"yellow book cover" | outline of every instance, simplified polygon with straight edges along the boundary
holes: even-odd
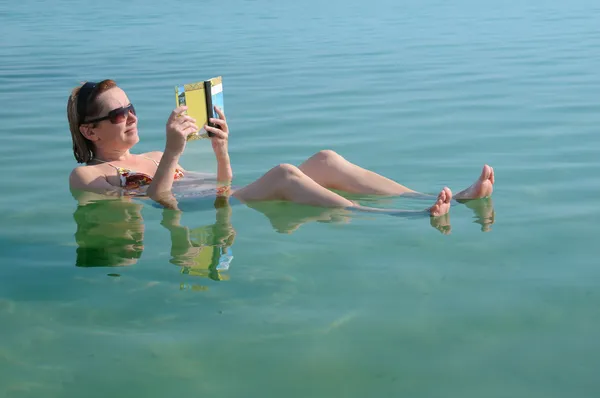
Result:
[[[208,118],[218,118],[217,114],[214,110],[214,106],[217,106],[224,111],[223,84],[222,76],[217,76],[208,80],[175,86],[176,106],[180,106],[184,105],[188,107],[187,114],[196,119],[196,124],[200,127],[199,131],[193,133],[188,136],[188,141],[208,138],[213,135],[204,129],[204,125],[214,125],[208,122]]]

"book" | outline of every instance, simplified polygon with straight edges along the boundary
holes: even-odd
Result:
[[[224,111],[223,80],[221,75],[207,80],[203,81],[179,85],[175,86],[176,102],[177,106],[184,105],[188,107],[186,114],[196,119],[196,123],[199,127],[198,131],[188,136],[188,141],[212,137],[213,134],[206,131],[203,126],[207,125],[214,127],[219,127],[214,124],[209,122],[209,118],[220,118],[214,109],[215,105]]]

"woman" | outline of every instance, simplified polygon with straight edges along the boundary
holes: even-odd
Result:
[[[173,110],[166,124],[166,146],[164,152],[150,152],[138,155],[129,152],[139,141],[136,113],[125,92],[111,80],[105,80],[98,83],[89,82],[73,90],[67,104],[68,118],[73,141],[74,154],[77,161],[85,164],[74,169],[70,176],[70,187],[75,192],[92,192],[108,195],[146,195],[167,208],[177,208],[177,202],[172,193],[174,183],[182,179],[188,172],[177,163],[185,148],[188,135],[199,130],[195,120],[185,114],[186,107],[179,107]],[[332,189],[355,194],[386,195],[419,194],[414,191],[387,178],[353,164],[331,150],[320,151],[297,167],[287,164],[278,165],[254,182],[244,187],[237,189],[231,187],[232,173],[228,151],[228,125],[224,114],[220,109],[216,109],[220,119],[210,120],[220,127],[203,126],[214,135],[211,140],[217,163],[217,182],[213,192],[218,196],[231,196],[245,203],[275,200],[283,200],[314,206],[396,214],[424,213],[438,218],[449,211],[452,194],[449,188],[443,188],[433,206],[422,211],[388,210],[361,206],[336,193]],[[485,165],[479,179],[470,187],[455,196],[458,200],[474,199],[492,195],[494,176],[492,168]]]

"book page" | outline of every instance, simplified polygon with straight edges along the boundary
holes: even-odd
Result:
[[[212,91],[211,91],[213,107],[216,106],[222,110],[224,112],[225,112],[224,107],[223,86],[222,82],[218,84],[213,86],[212,87]],[[214,115],[214,117],[219,118],[219,116],[213,109]]]
[[[205,94],[203,82],[198,83],[187,84],[176,87],[177,106],[185,105],[188,107],[187,114],[188,115],[196,119],[196,123],[201,129],[197,132],[189,136],[187,140],[192,140],[204,138],[208,138],[207,132],[203,127],[208,121]]]

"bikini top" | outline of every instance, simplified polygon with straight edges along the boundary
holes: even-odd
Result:
[[[128,190],[132,190],[139,189],[140,187],[149,185],[153,179],[148,175],[144,173],[134,171],[123,167],[115,166],[108,162],[99,159],[95,159],[95,160],[106,163],[116,169],[120,179],[120,186]],[[183,177],[184,175],[183,171],[178,168],[175,169],[174,179],[177,180]],[[143,156],[153,161],[158,168],[159,163],[155,160],[151,158]]]

